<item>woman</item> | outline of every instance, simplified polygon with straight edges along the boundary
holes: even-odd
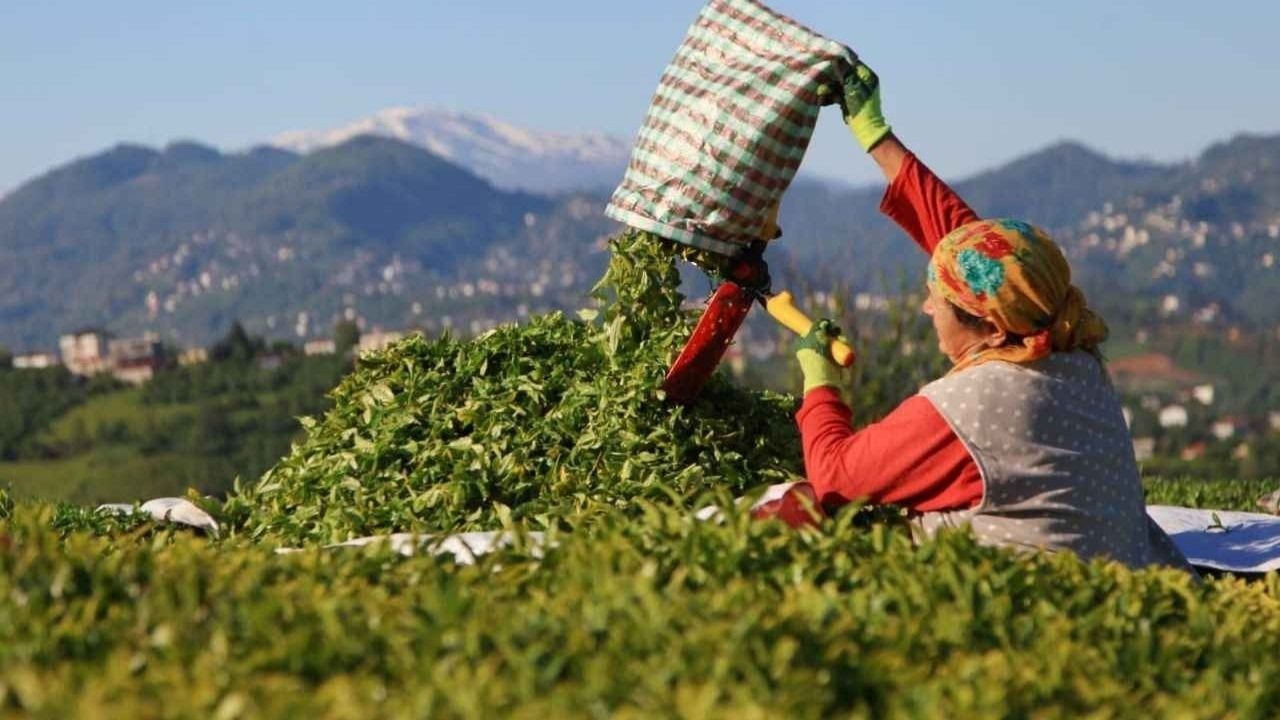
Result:
[[[931,316],[941,350],[955,365],[946,376],[928,385],[879,422],[855,432],[850,426],[852,410],[841,396],[842,376],[824,348],[830,339],[830,323],[818,323],[797,352],[805,377],[805,396],[798,416],[808,478],[824,505],[837,505],[855,500],[902,505],[913,511],[915,528],[930,535],[939,527],[969,525],[981,543],[1028,549],[1070,549],[1084,558],[1105,556],[1134,567],[1163,563],[1189,569],[1186,559],[1147,514],[1127,426],[1096,347],[1107,335],[1106,325],[1086,307],[1082,293],[1071,284],[1068,264],[1058,246],[1043,231],[1016,220],[983,220],[896,139],[882,117],[877,76],[860,64],[857,75],[846,82],[844,109],[852,134],[882,169],[889,184],[880,207],[930,255],[924,312]]]

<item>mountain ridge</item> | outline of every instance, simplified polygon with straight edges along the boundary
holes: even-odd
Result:
[[[550,202],[538,196],[496,189],[462,168],[417,147],[389,139],[363,137],[304,157],[266,149],[226,155],[185,143],[161,150],[123,145],[52,171],[18,189],[0,204],[0,345],[48,345],[60,330],[86,325],[158,330],[195,343],[216,336],[235,317],[325,312],[325,317],[343,311],[340,296],[375,280],[392,292],[398,272],[435,277],[482,252],[490,243],[519,234],[526,214],[545,211]]]
[[[270,145],[296,152],[305,153],[340,143],[360,135],[380,135],[415,144],[441,157],[458,162],[501,188],[557,192],[609,187],[620,178],[629,158],[631,144],[600,132],[573,133],[531,130],[484,114],[428,107],[414,108],[401,106],[388,108],[332,129],[291,131],[279,134],[269,141]]]
[[[324,335],[338,317],[354,317],[371,326],[480,329],[536,312],[576,306],[603,266],[601,240],[618,227],[601,216],[607,192],[551,197],[497,188],[473,171],[407,142],[359,135],[339,145],[303,155],[267,146],[229,154],[189,140],[156,149],[126,143],[51,170],[0,199],[0,344],[18,350],[49,346],[60,331],[95,324],[126,334],[152,329],[183,343],[205,343],[238,317],[254,333],[295,339]],[[1273,267],[1280,265],[1280,136],[1239,136],[1212,146],[1192,161],[1169,165],[1112,159],[1076,141],[1058,142],[952,184],[981,215],[1018,215],[1058,236],[1091,299],[1110,312],[1154,318],[1275,324]],[[883,187],[849,189],[798,177],[782,206],[783,237],[769,253],[826,286],[877,293],[902,271],[912,283],[924,262],[919,250],[877,210]]]

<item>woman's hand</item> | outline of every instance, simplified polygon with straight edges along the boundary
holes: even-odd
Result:
[[[846,123],[860,146],[869,153],[880,168],[887,181],[892,183],[905,161],[907,150],[892,132],[882,113],[880,97],[880,85],[878,77],[868,66],[859,62],[851,76],[845,79],[844,91],[839,100]]]
[[[852,73],[844,78],[842,93],[839,99],[846,124],[859,144],[865,151],[869,152],[892,131],[884,118],[881,109],[880,83],[877,74],[860,61],[855,66]]]
[[[814,322],[807,334],[797,339],[794,344],[795,354],[804,378],[803,393],[806,394],[814,388],[826,386],[836,389],[846,404],[851,406],[851,370],[840,366],[832,359],[831,342],[836,339],[847,342],[832,320],[824,318]]]

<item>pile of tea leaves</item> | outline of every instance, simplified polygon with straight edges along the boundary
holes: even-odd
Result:
[[[629,507],[639,499],[687,501],[708,490],[737,493],[754,486],[794,479],[803,469],[792,396],[740,389],[717,377],[708,384],[699,403],[683,407],[667,401],[660,387],[664,373],[689,336],[697,314],[683,308],[674,253],[653,235],[629,230],[611,240],[611,265],[593,292],[597,307],[580,311],[576,319],[557,313],[536,317],[523,326],[503,326],[473,340],[411,338],[369,357],[333,391],[334,407],[323,419],[303,419],[308,436],[254,486],[237,489],[221,510],[232,526],[253,536],[292,542],[330,542],[382,532],[448,532],[495,528],[516,520],[528,527],[549,527],[574,514]]]

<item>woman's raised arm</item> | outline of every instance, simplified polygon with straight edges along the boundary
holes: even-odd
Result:
[[[869,150],[869,154],[880,168],[886,179],[890,184],[894,181],[906,159],[909,152],[894,134],[890,133]]]
[[[882,112],[879,77],[864,64],[859,63],[844,83],[841,105],[846,123],[855,139],[879,166],[889,184],[880,207],[881,211],[901,226],[926,253],[931,253],[942,237],[957,227],[978,219],[978,215],[945,183],[937,177],[907,149],[893,133]]]

